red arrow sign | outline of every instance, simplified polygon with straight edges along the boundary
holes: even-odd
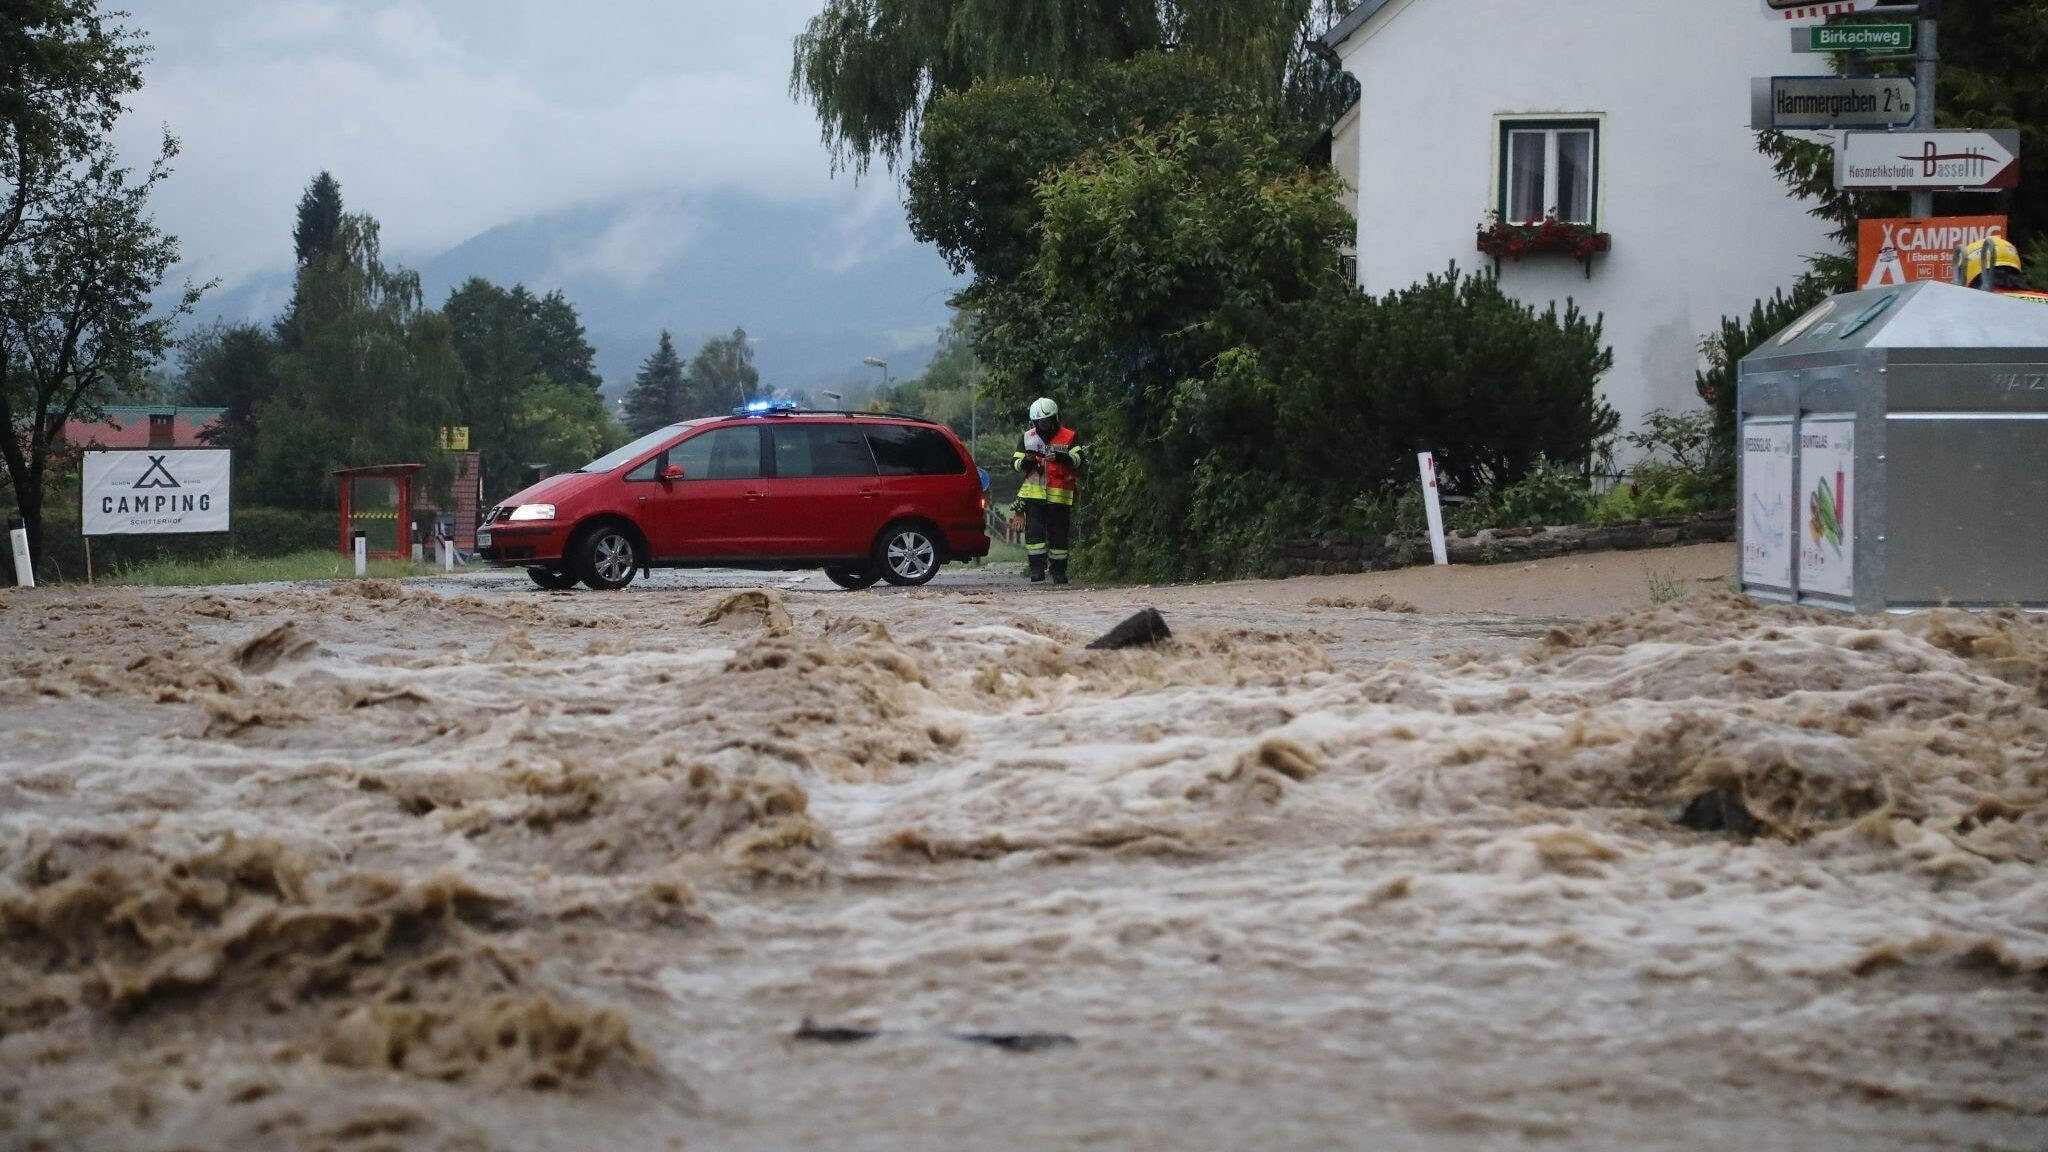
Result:
[[[1768,18],[1789,21],[1818,20],[1837,15],[1845,15],[1878,7],[1887,0],[1763,0],[1764,12]]]

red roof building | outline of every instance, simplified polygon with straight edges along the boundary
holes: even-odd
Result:
[[[110,406],[104,409],[104,417],[98,421],[72,420],[65,424],[62,441],[76,449],[207,448],[211,446],[200,439],[200,433],[219,424],[226,412],[226,408],[162,406]]]

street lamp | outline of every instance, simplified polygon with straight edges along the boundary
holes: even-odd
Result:
[[[870,356],[863,358],[862,363],[867,366],[880,368],[883,372],[883,383],[886,388],[890,382],[889,363],[886,359]]]

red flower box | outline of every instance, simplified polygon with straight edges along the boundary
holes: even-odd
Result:
[[[1496,213],[1489,213],[1477,232],[1477,247],[1480,252],[1493,258],[1497,273],[1502,256],[1519,261],[1524,255],[1550,253],[1566,255],[1583,263],[1589,278],[1592,255],[1610,251],[1611,239],[1608,233],[1595,231],[1591,226],[1561,220],[1553,213],[1536,223],[1516,224],[1502,222]]]

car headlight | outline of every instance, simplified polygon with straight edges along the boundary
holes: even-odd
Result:
[[[552,504],[524,504],[514,507],[506,518],[510,521],[527,521],[550,520],[555,518],[556,506]]]

